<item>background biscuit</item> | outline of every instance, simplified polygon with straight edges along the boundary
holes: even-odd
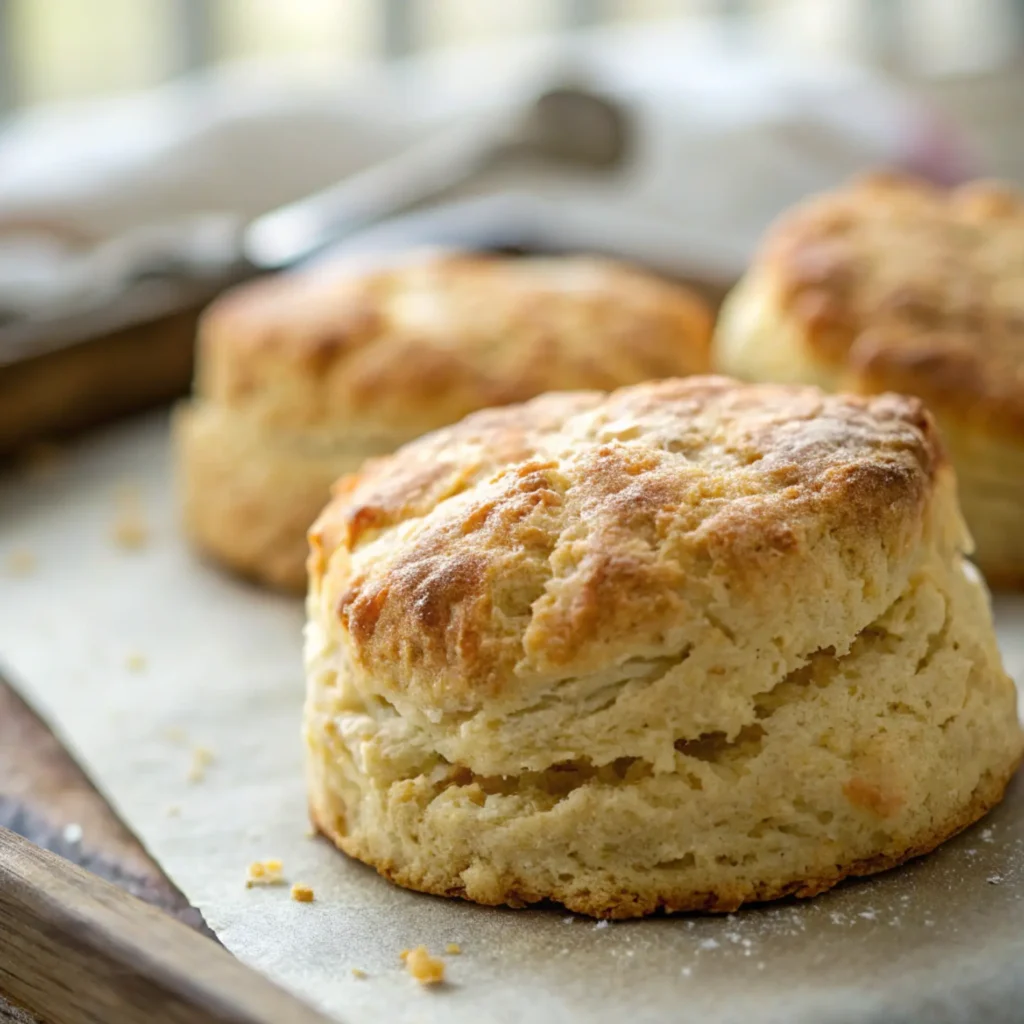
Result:
[[[716,332],[714,360],[718,369],[743,379],[817,384],[830,390],[900,391],[920,396],[936,414],[959,477],[963,510],[976,541],[978,562],[992,583],[1024,583],[1024,346],[1024,199],[1006,188],[983,182],[947,192],[905,177],[876,176],[810,201],[785,215],[770,232],[752,269],[727,301]]]
[[[474,409],[520,401],[550,389],[608,387],[707,369],[712,317],[700,299],[683,288],[622,265],[585,258],[502,258],[474,254],[416,258],[399,266],[368,271],[345,266],[258,282],[226,295],[206,312],[199,333],[196,397],[177,417],[176,432],[185,522],[194,542],[223,562],[267,582],[295,590],[305,589],[306,530],[326,501],[331,482],[369,456],[390,451],[427,430],[452,422]]]

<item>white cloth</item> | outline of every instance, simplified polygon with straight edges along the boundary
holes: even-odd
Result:
[[[968,148],[924,103],[862,69],[834,63],[818,66],[725,51],[690,24],[655,28],[603,30],[569,43],[551,38],[483,49],[437,54],[394,67],[368,69],[316,87],[265,65],[238,65],[134,95],[29,112],[0,134],[0,298],[45,295],[59,269],[66,276],[75,255],[21,236],[2,235],[4,223],[37,220],[64,225],[92,239],[106,239],[147,226],[212,211],[249,217],[317,189],[393,154],[442,124],[472,113],[501,117],[569,69],[580,70],[634,108],[639,142],[634,161],[604,200],[678,226],[682,240],[718,237],[739,254],[747,254],[777,211],[868,166],[898,166],[923,172],[939,180],[955,180],[974,170]],[[566,195],[566,182],[529,181],[529,188]]]

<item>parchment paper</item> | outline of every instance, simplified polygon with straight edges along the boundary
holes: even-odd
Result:
[[[1024,786],[1017,782],[1001,809],[932,856],[872,880],[854,883],[809,902],[793,901],[724,917],[694,917],[602,924],[553,910],[498,910],[404,892],[308,835],[298,727],[304,688],[300,660],[301,603],[267,595],[199,563],[184,546],[175,524],[165,416],[125,424],[74,449],[52,471],[0,481],[0,664],[67,742],[101,789],[225,943],[240,958],[344,1021],[534,1021],[782,1021],[1019,1020],[1024,990]],[[446,957],[450,984],[424,991],[403,971],[398,951],[423,942],[436,954],[450,941],[461,944],[463,955]],[[248,890],[243,882],[250,860],[281,858],[287,879],[314,887],[313,904],[292,901],[287,887]],[[140,550],[127,550],[112,539],[126,483],[138,487],[149,539]],[[1007,663],[1018,679],[1024,677],[1024,601],[1009,599],[997,604]],[[201,745],[214,755],[205,771],[196,752]]]

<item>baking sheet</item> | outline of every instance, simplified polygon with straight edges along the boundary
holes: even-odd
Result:
[[[871,880],[848,884],[812,901],[788,901],[723,917],[681,917],[606,924],[558,911],[489,909],[401,891],[308,834],[299,737],[303,682],[300,658],[301,603],[266,594],[200,564],[184,546],[176,528],[165,416],[127,423],[77,446],[56,466],[0,481],[0,665],[63,737],[102,790],[231,951],[344,1022],[480,1021],[587,1022],[689,1020],[774,1022],[1020,1020],[1024,998],[1024,781],[1017,780],[1002,808],[930,857]],[[450,984],[424,991],[403,971],[398,951],[421,942],[437,953],[454,941],[463,954],[446,957]],[[999,599],[997,621],[1009,669],[1024,680],[1024,599]],[[249,861],[281,858],[287,879],[314,887],[313,904],[291,901],[288,888],[245,888]]]

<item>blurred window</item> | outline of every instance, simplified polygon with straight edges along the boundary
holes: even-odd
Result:
[[[662,18],[701,17],[737,45],[752,45],[801,54],[873,57],[889,66],[935,74],[972,72],[1020,61],[1024,48],[1024,0],[0,0],[0,112],[45,101],[117,92],[152,85],[198,65],[249,58],[289,58],[310,76],[334,75],[343,67],[399,56],[410,51],[505,39],[607,22],[648,22]]]

